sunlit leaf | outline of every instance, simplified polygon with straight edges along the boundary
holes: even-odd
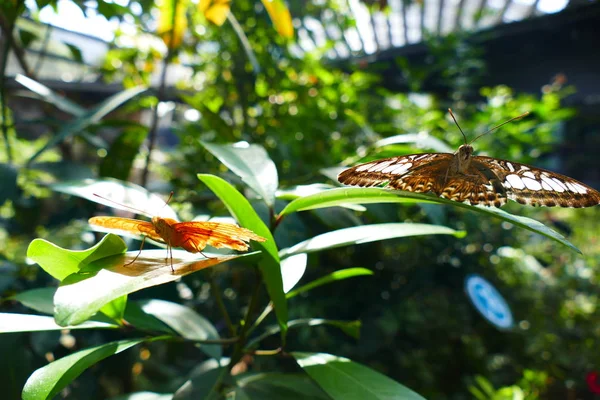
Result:
[[[41,268],[56,279],[61,281],[68,276],[79,271],[83,267],[97,260],[124,253],[127,248],[122,239],[115,235],[110,234],[103,237],[101,241],[89,249],[77,251],[62,248],[50,242],[43,239],[34,239],[30,244],[27,251],[27,257],[39,264]]]
[[[74,181],[65,181],[56,183],[50,185],[51,189],[63,193],[78,196],[97,203],[113,208],[131,212],[133,208],[137,213],[145,215],[151,218],[155,216],[160,216],[166,218],[178,219],[177,214],[169,205],[165,204],[165,200],[159,196],[150,192],[139,185],[111,178],[106,178],[102,179],[89,179]],[[98,198],[95,194],[102,196]]]
[[[214,340],[220,339],[218,332],[211,322],[190,308],[179,304],[162,300],[154,299],[150,300],[138,302],[142,310],[147,313],[154,316],[185,338],[191,340],[200,341],[209,339]],[[219,360],[222,355],[222,349],[220,345],[209,345],[203,344],[200,348],[208,355]]]
[[[308,257],[306,253],[301,253],[286,258],[281,261],[281,267],[283,283],[283,289],[285,293],[288,293],[301,279],[306,269],[307,261]]]
[[[83,350],[55,361],[33,372],[27,381],[23,389],[22,400],[32,400],[51,399],[80,375],[83,371],[102,360],[112,355],[117,354],[134,346],[142,342],[144,340],[125,340],[121,341],[108,343],[95,347]]]
[[[411,192],[395,191],[379,188],[350,188],[344,187],[323,192],[297,199],[289,203],[281,212],[279,217],[295,212],[333,206],[350,203],[364,204],[375,203],[438,203],[463,208],[480,213],[493,216],[547,237],[570,248],[577,253],[582,252],[562,235],[538,221],[525,217],[514,215],[494,207],[474,206],[449,200],[435,196]]]
[[[265,242],[253,242],[252,247],[262,250],[263,256],[259,264],[269,296],[274,305],[278,322],[282,328],[282,335],[285,337],[286,325],[288,317],[287,303],[283,289],[283,282],[281,272],[280,261],[276,244],[271,232],[257,214],[248,201],[241,193],[226,181],[216,176],[207,174],[198,174],[198,178],[212,190],[221,200],[226,206],[230,212],[243,227],[250,229],[257,234],[267,239]]]
[[[364,225],[341,229],[329,232],[319,235],[288,248],[280,250],[280,257],[283,259],[287,257],[301,253],[307,253],[325,250],[348,245],[354,245],[395,238],[424,235],[440,234],[451,235],[458,237],[464,237],[465,232],[456,230],[443,226],[423,224],[403,223],[385,223],[381,224]]]
[[[276,194],[276,198],[280,200],[292,201],[298,198],[319,193],[328,190],[336,188],[336,186],[320,183],[305,185],[300,185],[290,188],[277,190]],[[338,206],[358,211],[366,211],[366,207],[356,204],[342,204]]]
[[[145,250],[138,255],[139,251],[134,251],[121,255],[104,258],[93,262],[75,274],[71,275],[63,280],[54,297],[55,311],[55,320],[62,325],[73,325],[85,321],[97,312],[107,303],[121,296],[138,291],[145,288],[171,282],[194,272],[238,258],[247,256],[253,253],[225,256],[211,254],[206,258],[181,250],[173,250],[172,266],[175,272],[171,272],[171,259],[165,260],[166,250]]]
[[[288,9],[283,0],[261,0],[270,17],[278,33],[283,37],[288,38],[292,38],[294,35],[294,30],[291,15]]]
[[[55,321],[53,317],[36,315],[9,313],[0,313],[0,333],[22,332],[41,331],[72,329],[118,328],[120,325],[96,321],[87,321],[79,325],[66,327],[58,325]]]
[[[371,399],[375,400],[380,399],[424,400],[424,398],[408,388],[370,368],[345,358],[323,353],[311,353],[293,352],[292,355],[301,367],[332,399],[355,400]]]
[[[237,175],[266,202],[269,207],[272,207],[275,199],[275,193],[278,187],[278,175],[276,166],[262,146],[253,144],[233,144],[223,145],[201,142],[203,146],[233,172]]]
[[[299,400],[309,399],[314,400],[330,400],[330,397],[317,386],[309,377],[304,374],[262,373],[253,373],[240,376],[236,376],[236,387],[232,390],[235,396],[227,398],[258,400],[264,400],[266,393],[272,399]]]

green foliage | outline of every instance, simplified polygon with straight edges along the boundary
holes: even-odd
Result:
[[[597,367],[598,260],[600,256],[596,210],[538,211],[511,204],[503,210],[474,207],[431,196],[373,188],[337,188],[336,175],[344,164],[426,150],[452,152],[465,140],[443,110],[451,105],[469,141],[503,121],[529,110],[531,115],[475,141],[476,152],[543,166],[539,156],[551,154],[560,140],[564,121],[575,114],[561,103],[574,89],[555,83],[545,86],[540,97],[515,92],[507,87],[479,88],[478,81],[483,75],[482,51],[464,35],[430,40],[433,61],[428,67],[399,62],[410,79],[421,91],[436,76],[451,95],[389,93],[375,72],[323,62],[323,56],[330,46],[305,55],[293,52],[292,41],[261,1],[232,1],[230,15],[219,28],[191,1],[185,11],[189,28],[167,55],[151,39],[149,46],[119,47],[126,33],[120,32],[101,69],[106,80],[129,88],[96,105],[68,99],[30,78],[16,77],[46,112],[42,130],[34,136],[4,101],[2,117],[4,142],[0,148],[0,291],[5,299],[0,317],[2,376],[27,399],[49,398],[61,393],[83,398],[119,395],[126,387],[148,398],[401,398],[479,399],[538,398],[575,382],[579,394],[585,373]],[[106,206],[149,216],[202,220],[217,216],[236,222],[268,240],[252,243],[252,252],[241,254],[208,251],[201,256],[174,249],[172,261],[164,248],[138,250],[140,235],[121,231],[127,242],[109,233],[97,242],[83,223]],[[518,322],[511,332],[496,332],[475,314],[463,295],[463,276],[475,272],[486,276],[504,292]],[[137,121],[137,113],[162,107],[174,92],[183,103],[173,107],[172,129],[180,143],[174,148],[159,136],[150,158],[143,144],[153,131]],[[151,15],[157,10],[153,1],[140,1],[140,12],[113,3],[76,2],[83,9],[95,5],[101,15],[132,21],[142,37],[157,40]],[[147,90],[161,62],[167,69],[183,61],[193,72],[167,92]],[[320,16],[322,11],[340,12],[339,2],[310,2],[303,8],[291,1],[290,14]],[[124,180],[137,178],[149,171],[148,190]],[[27,46],[40,39],[20,31],[20,45]],[[343,29],[355,23],[342,13],[334,20]],[[169,205],[151,191],[175,192]],[[22,12],[9,4],[2,7],[12,19]],[[178,117],[195,110],[199,119]],[[479,92],[480,100],[465,102]]]

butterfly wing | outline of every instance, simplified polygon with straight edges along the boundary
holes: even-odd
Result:
[[[572,178],[554,172],[509,161],[481,156],[475,156],[470,167],[479,170],[491,170],[505,189],[508,198],[519,203],[535,206],[549,206],[572,207],[577,208],[594,206],[600,204],[600,193],[594,189]]]
[[[440,177],[443,179],[449,168],[453,155],[448,153],[425,153],[401,156],[378,160],[358,165],[341,172],[338,177],[338,181],[344,184],[365,187],[379,186],[385,184],[390,188],[415,192],[426,192],[431,191],[440,194],[442,183]]]
[[[154,240],[164,242],[163,238],[157,233],[152,223],[145,221],[118,217],[98,216],[89,219],[88,224],[97,226],[118,232],[125,233],[147,236]]]
[[[196,253],[201,251],[208,245],[217,248],[230,248],[235,250],[244,251],[248,250],[249,246],[248,242],[252,240],[264,242],[266,239],[245,228],[233,224],[213,222],[182,222],[173,225],[176,237],[173,244],[183,248],[189,252]]]

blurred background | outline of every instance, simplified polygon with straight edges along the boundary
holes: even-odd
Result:
[[[2,312],[26,312],[23,306],[6,299],[26,289],[56,285],[52,278],[26,260],[26,249],[32,238],[43,237],[69,249],[87,248],[95,241],[85,224],[98,205],[50,190],[49,184],[77,179],[111,177],[135,182],[157,193],[175,192],[172,204],[186,221],[201,214],[220,215],[227,213],[196,177],[196,173],[214,173],[236,181],[200,144],[200,140],[221,143],[244,141],[263,145],[277,165],[282,189],[312,183],[333,183],[330,169],[367,160],[419,152],[457,149],[464,140],[445,110],[452,107],[468,139],[528,110],[531,115],[479,139],[474,145],[476,153],[548,168],[600,189],[600,58],[597,53],[600,2],[580,0],[317,0],[298,2],[247,0],[180,1],[14,0],[0,6],[2,137],[0,145],[0,288]],[[504,207],[511,213],[536,218],[564,235],[583,252],[582,256],[536,234],[455,208],[432,205],[369,205],[364,213],[338,208],[296,214],[285,220],[275,236],[280,248],[331,230],[363,223],[408,221],[438,223],[469,232],[465,239],[436,236],[392,240],[310,254],[307,281],[339,269],[359,265],[376,271],[372,277],[347,280],[290,300],[290,317],[314,316],[363,321],[360,341],[324,326],[298,331],[289,337],[290,349],[327,351],[369,365],[426,397],[438,399],[503,398],[593,399],[599,397],[600,345],[600,228],[599,209],[535,209],[512,203]],[[110,358],[84,373],[61,397],[99,399],[139,390],[169,391],[198,361],[182,344],[159,343]],[[23,384],[33,370],[80,347],[102,343],[118,333],[82,331],[2,335],[0,342],[0,381],[12,398],[19,398]],[[464,290],[466,276],[475,273],[486,278],[502,294],[514,316],[511,329],[499,330],[476,311]],[[218,326],[221,322],[204,275],[194,273],[179,284],[156,287],[137,294],[139,298],[164,298],[193,306]],[[224,269],[219,276],[232,316],[240,315],[249,291],[241,271]],[[128,89],[142,86],[152,90],[117,102]]]

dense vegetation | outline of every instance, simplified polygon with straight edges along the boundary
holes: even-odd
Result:
[[[501,211],[466,206],[424,195],[397,194],[380,189],[339,188],[335,178],[341,167],[365,160],[424,151],[454,151],[464,140],[444,110],[451,106],[470,138],[527,110],[532,114],[476,141],[476,152],[545,167],[573,110],[561,107],[562,100],[574,90],[558,81],[546,85],[539,96],[517,93],[507,87],[480,88],[478,79],[486,72],[478,50],[462,34],[430,42],[434,65],[423,69],[398,61],[414,79],[414,94],[390,93],[375,72],[336,64],[325,59],[327,48],[304,54],[294,51],[294,31],[283,1],[235,0],[230,9],[217,1],[186,2],[165,0],[159,8],[148,0],[129,8],[113,3],[76,1],[82,8],[94,6],[100,14],[132,23],[150,45],[126,47],[125,33],[118,34],[101,70],[105,82],[122,82],[124,89],[96,105],[75,96],[69,99],[38,84],[39,71],[21,59],[20,90],[8,90],[5,62],[1,89],[2,123],[0,215],[1,381],[8,398],[23,398],[105,398],[137,392],[176,393],[175,398],[352,398],[378,398],[392,392],[400,398],[431,399],[582,398],[596,387],[593,372],[600,367],[597,315],[600,248],[596,209],[537,210],[510,203]],[[183,221],[216,217],[241,224],[267,239],[246,255],[208,251],[209,259],[174,250],[175,274],[165,260],[166,249],[150,244],[133,263],[140,241],[92,233],[86,222],[92,215],[111,215],[114,203],[95,197],[94,192],[149,213],[176,216]],[[464,293],[464,278],[475,272],[493,283],[509,302],[517,323],[509,330],[499,331],[477,314]],[[19,0],[1,4],[3,32],[11,32],[12,41],[3,40],[3,55],[45,42],[20,24],[20,16],[35,16]],[[291,15],[318,15],[333,9],[341,27],[352,25],[336,1],[290,6]],[[442,70],[449,97],[420,92],[418,77]],[[161,72],[185,64],[192,74],[170,88]],[[24,106],[40,110],[34,118],[22,112]],[[152,75],[162,77],[155,88],[150,85]],[[64,47],[77,60],[77,49]],[[163,205],[170,191],[174,199]]]

